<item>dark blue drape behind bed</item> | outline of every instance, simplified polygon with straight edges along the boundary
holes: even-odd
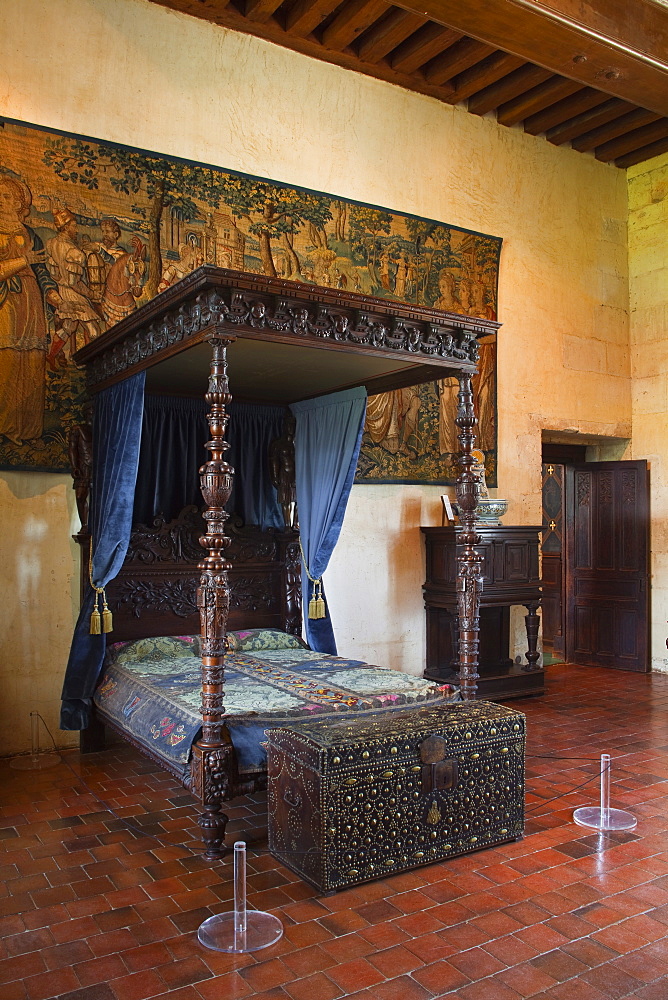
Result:
[[[93,464],[89,522],[91,531],[92,559],[92,579],[95,586],[103,587],[118,574],[126,554],[131,532],[133,504],[139,455],[145,376],[143,372],[101,391],[96,399],[93,426]],[[78,730],[88,727],[92,696],[102,667],[106,648],[106,635],[90,635],[90,618],[96,594],[89,583],[75,629],[62,692],[61,729]]]
[[[146,396],[144,408],[139,468],[134,501],[134,523],[151,524],[159,514],[171,521],[187,505],[202,506],[198,469],[209,457],[204,445],[210,436],[206,415],[208,407],[204,400],[179,397]],[[229,419],[227,438],[229,445],[227,459],[235,470],[233,490],[226,509],[242,517],[245,523],[267,528],[282,528],[283,520],[275,489],[270,481],[268,455],[271,442],[282,434],[285,409],[281,406],[250,404],[233,402],[228,407]]]

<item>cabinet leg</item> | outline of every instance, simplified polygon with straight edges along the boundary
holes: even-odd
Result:
[[[540,655],[537,649],[537,645],[539,622],[539,617],[537,613],[538,606],[538,602],[525,605],[528,613],[525,617],[525,621],[527,637],[528,649],[526,656],[527,660],[527,665],[522,668],[526,671],[531,671],[537,669],[537,662]]]

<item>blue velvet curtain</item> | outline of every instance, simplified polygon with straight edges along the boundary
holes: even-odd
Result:
[[[93,465],[89,521],[93,545],[92,578],[96,587],[103,587],[118,574],[126,554],[130,536],[141,432],[145,374],[140,373],[103,391],[96,397],[93,427]],[[92,695],[102,667],[106,648],[106,635],[90,635],[90,618],[96,592],[88,585],[75,630],[62,692],[61,729],[78,730],[88,726]]]
[[[366,406],[366,390],[361,387],[290,405],[296,420],[295,451],[297,504],[303,552],[312,578],[319,579],[325,571],[339,535],[356,469],[363,429]],[[302,574],[305,631],[308,643],[315,650],[336,655],[337,650],[328,607],[324,619],[309,619],[307,613],[313,587],[304,568]]]
[[[204,399],[147,395],[144,402],[139,463],[134,502],[133,523],[150,524],[160,514],[170,521],[187,505],[201,506],[202,502],[198,474],[199,467],[207,460],[208,454],[204,446],[209,436],[206,418],[207,406]]]
[[[282,512],[278,501],[277,492],[270,479],[269,451],[271,442],[282,435],[286,409],[280,406],[232,402],[229,407],[230,418],[227,438],[230,445],[226,458],[235,470],[233,489],[227,508],[231,512],[239,514],[245,523],[259,525],[262,529],[284,527]]]
[[[202,506],[198,469],[209,458],[204,443],[209,439],[205,400],[147,395],[144,408],[139,468],[134,503],[134,522],[149,524],[160,514],[170,521],[187,505]],[[267,528],[284,526],[281,509],[269,475],[269,445],[282,433],[285,411],[284,407],[231,402],[228,408],[229,418],[227,437],[229,446],[226,457],[235,470],[233,491],[227,506],[228,512],[239,514],[245,522]]]

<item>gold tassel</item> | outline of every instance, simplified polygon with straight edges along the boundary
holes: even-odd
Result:
[[[105,591],[103,589],[102,594],[103,605],[102,616],[102,633],[110,633],[113,629],[113,622],[112,613],[107,604]]]
[[[325,618],[327,613],[324,599],[322,595],[322,583],[321,579],[314,579],[309,570],[300,540],[300,551],[307,576],[313,587],[312,595],[309,601],[308,608],[308,618],[312,620]]]
[[[97,635],[101,634],[101,617],[98,605],[98,593],[96,592],[94,609],[91,614],[90,623],[90,634]]]
[[[309,602],[309,606],[308,615],[309,619],[321,619],[326,617],[326,608],[324,600],[322,596],[322,584],[320,579],[314,581],[313,594]]]
[[[113,628],[113,622],[112,613],[107,604],[105,591],[103,587],[96,587],[93,581],[92,559],[93,541],[91,537],[89,545],[89,579],[91,587],[95,590],[95,603],[94,608],[91,614],[90,625],[90,633],[95,635],[104,634],[111,632]],[[102,601],[102,614],[100,612],[98,604],[101,595]]]

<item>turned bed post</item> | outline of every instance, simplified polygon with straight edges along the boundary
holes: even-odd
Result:
[[[482,588],[481,565],[474,545],[480,540],[475,528],[475,514],[479,493],[478,481],[472,469],[475,460],[472,454],[475,442],[475,426],[477,422],[474,411],[471,374],[460,372],[458,376],[459,385],[457,414],[455,421],[459,429],[458,439],[460,444],[460,471],[456,483],[456,490],[461,530],[459,542],[462,548],[459,560],[457,584],[459,671],[462,699],[467,700],[475,698],[478,677],[479,621],[480,592]]]
[[[191,791],[201,801],[203,810],[199,820],[208,858],[219,858],[225,853],[224,836],[228,818],[221,810],[221,802],[230,796],[232,790],[233,750],[224,726],[224,663],[230,595],[228,572],[231,566],[224,553],[230,542],[224,531],[229,515],[225,509],[231,493],[234,471],[224,458],[229,445],[224,438],[229,418],[226,408],[231,400],[227,375],[226,346],[234,340],[214,332],[209,339],[212,349],[206,400],[210,408],[207,416],[210,438],[205,446],[211,457],[200,469],[200,486],[205,505],[206,532],[199,540],[207,554],[197,567],[201,573],[197,595],[201,627],[202,692],[202,736],[193,747]]]

